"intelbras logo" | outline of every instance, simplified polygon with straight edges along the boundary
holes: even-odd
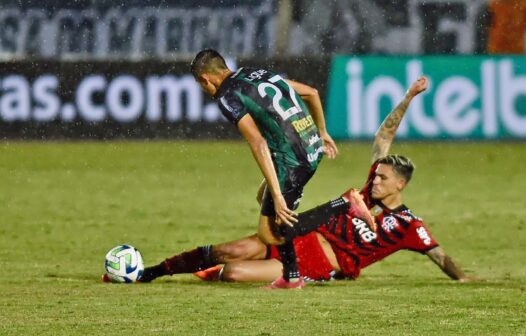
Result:
[[[459,56],[438,57],[406,58],[367,57],[359,58],[336,58],[333,62],[333,70],[330,83],[328,117],[329,131],[337,137],[364,138],[373,136],[384,118],[403,98],[408,87],[422,74],[428,75],[431,84],[426,92],[417,96],[412,102],[396,136],[411,138],[479,138],[526,137],[526,59],[520,57],[500,58]]]

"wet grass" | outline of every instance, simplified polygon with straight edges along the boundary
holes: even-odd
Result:
[[[258,288],[261,284],[209,284],[186,275],[167,278],[148,285],[107,285],[99,282],[105,252],[117,244],[129,243],[139,247],[148,265],[193,246],[238,238],[255,232],[258,209],[253,197],[261,177],[246,144],[234,142],[4,143],[0,148],[0,335],[101,335],[106,334],[185,335],[321,335],[409,334],[515,335],[526,334],[526,253],[526,211],[524,197],[526,186],[526,145],[518,143],[455,144],[429,143],[404,143],[396,145],[392,151],[409,155],[418,167],[406,194],[406,204],[426,220],[435,238],[469,273],[484,279],[476,283],[459,284],[449,280],[424,256],[410,252],[402,252],[363,271],[360,280],[313,285],[300,292],[267,292]],[[369,144],[342,143],[342,156],[334,161],[325,160],[306,190],[301,209],[306,209],[334,197],[350,186],[362,186],[369,164]]]

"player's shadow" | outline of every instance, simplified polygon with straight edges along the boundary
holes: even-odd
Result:
[[[409,277],[397,275],[384,276],[373,275],[364,277],[357,280],[337,280],[321,282],[306,282],[306,288],[341,287],[357,286],[362,287],[387,288],[395,286],[399,287],[405,283],[408,287],[415,288],[463,286],[476,287],[488,287],[501,288],[503,284],[510,284],[514,279],[506,278],[481,279],[468,283],[459,283],[455,281],[439,277],[433,278],[427,278],[418,280],[413,277]],[[264,282],[238,283],[233,282],[211,281],[204,281],[197,278],[193,278],[187,275],[160,278],[150,283],[141,283],[136,285],[147,286],[183,286],[203,288],[215,287],[242,290],[249,290],[258,289],[269,284]],[[90,283],[103,283],[101,279],[102,275],[84,274],[67,274],[49,273],[44,275],[46,279],[68,282],[74,282],[78,281]]]

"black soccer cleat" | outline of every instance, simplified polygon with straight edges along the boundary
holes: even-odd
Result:
[[[154,280],[159,277],[167,274],[166,270],[165,269],[162,264],[161,264],[154,266],[150,267],[146,267],[143,272],[143,273],[137,281],[140,282],[144,283],[148,283]]]
[[[152,267],[149,267],[144,269],[143,273],[137,281],[143,283],[149,283],[158,277],[151,271]]]

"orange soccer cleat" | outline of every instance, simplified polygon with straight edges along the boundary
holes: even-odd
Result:
[[[354,211],[356,216],[357,217],[365,221],[369,226],[372,230],[376,232],[377,226],[374,218],[371,214],[367,206],[363,200],[363,196],[362,196],[357,189],[351,189],[342,195],[349,201],[351,207],[351,211]]]
[[[205,281],[217,281],[221,280],[221,274],[223,269],[223,265],[217,265],[210,268],[200,271],[193,273],[195,276]]]
[[[298,281],[294,282],[290,282],[286,280],[282,277],[280,277],[270,284],[263,287],[265,289],[302,289],[305,285],[305,283],[303,277],[300,277]]]

